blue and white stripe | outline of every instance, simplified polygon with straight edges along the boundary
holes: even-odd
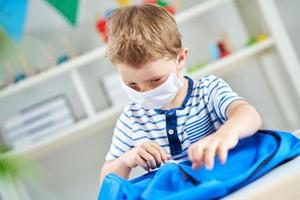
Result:
[[[222,79],[213,75],[209,75],[199,80],[193,80],[187,77],[189,81],[189,88],[186,97],[182,106],[171,110],[176,111],[177,123],[176,129],[178,137],[181,144],[182,151],[179,155],[173,156],[173,160],[186,159],[188,147],[193,143],[214,132],[227,120],[226,111],[229,105],[234,101],[243,99],[231,90],[231,88]],[[170,154],[170,144],[168,140],[166,122],[166,113],[170,111],[155,109],[145,109],[137,104],[133,103],[126,107],[124,111],[119,118],[115,127],[111,146],[105,160],[109,161],[119,157],[132,148],[144,141],[151,140],[161,146],[167,154]]]

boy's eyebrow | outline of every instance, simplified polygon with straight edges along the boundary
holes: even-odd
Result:
[[[158,75],[160,76],[156,76],[146,81],[156,80],[154,79],[156,79],[164,77],[166,75]]]
[[[160,78],[164,77],[166,75],[158,75],[160,76],[156,76],[145,81],[146,82]],[[137,82],[123,80],[124,82],[129,83],[135,83]]]

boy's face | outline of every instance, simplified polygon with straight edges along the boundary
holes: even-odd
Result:
[[[137,69],[131,67],[123,64],[116,64],[117,68],[121,76],[122,81],[128,86],[139,92],[143,92],[148,91],[157,87],[164,83],[172,72],[175,71],[178,76],[180,70],[184,67],[187,54],[187,49],[182,49],[179,54],[177,58],[178,60],[176,65],[176,59],[161,59],[147,63],[143,66]]]

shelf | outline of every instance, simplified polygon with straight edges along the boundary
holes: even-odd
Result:
[[[193,73],[187,74],[190,75],[193,79],[198,79],[206,75],[211,74],[218,72],[223,72],[232,68],[237,64],[248,58],[263,52],[268,49],[274,46],[275,42],[273,38],[269,38],[264,41],[259,42],[248,47],[246,47],[223,58],[219,60],[213,62],[207,65]]]
[[[124,107],[112,107],[79,122],[67,130],[59,132],[37,142],[36,144],[24,146],[11,151],[5,154],[5,156],[15,156],[22,155],[32,157],[37,157],[58,148],[58,147],[87,136],[87,135],[96,130],[99,130],[113,123]],[[92,51],[86,53],[80,56],[62,64],[54,67],[37,75],[10,86],[0,91],[0,98],[8,96],[26,89],[59,75],[66,73],[95,61],[103,57],[107,46],[103,46]],[[268,38],[268,39],[237,51],[222,59],[213,62],[193,73],[189,74],[192,78],[197,79],[203,76],[217,72],[222,72],[231,69],[237,63],[261,53],[275,45],[273,38]],[[208,0],[182,12],[178,13],[175,17],[178,23],[183,23],[196,16],[204,13],[223,4],[233,0]]]
[[[50,79],[54,77],[68,72],[82,66],[86,65],[95,61],[101,58],[105,55],[106,45],[101,47],[100,47],[77,57],[60,65],[51,67],[51,68],[36,75],[28,78],[17,83],[11,85],[1,90],[0,91],[0,98],[6,97],[8,96],[29,88],[42,82]],[[189,8],[175,15],[175,18],[178,24],[183,23],[210,10],[214,9],[214,8],[232,0],[208,0],[201,3],[191,8]]]
[[[205,0],[207,1],[198,4],[194,6],[176,14],[175,17],[176,20],[178,24],[184,23],[185,22],[195,17],[205,13],[211,10],[228,2],[234,1],[232,0]]]
[[[78,124],[66,131],[60,132],[43,140],[42,140],[35,145],[17,149],[7,154],[10,155],[30,155],[30,157],[35,157],[45,153],[58,146],[71,142],[71,139],[74,140],[81,138],[87,135],[92,130],[97,128],[100,129],[104,127],[108,124],[112,124],[116,119],[118,114],[120,114],[123,107],[120,106],[107,109],[98,114],[91,118],[78,123]],[[266,40],[245,48],[222,59],[211,63],[206,66],[202,69],[189,75],[193,78],[196,79],[208,74],[218,71],[228,70],[234,64],[250,57],[258,54],[274,46],[274,39],[270,38]]]
[[[107,127],[115,122],[118,116],[121,112],[124,107],[115,107],[109,108],[103,111],[91,118],[83,120],[78,123],[67,130],[61,131],[54,134],[44,139],[42,139],[35,144],[31,145],[27,145],[10,151],[0,157],[20,156],[24,156],[32,158],[38,157],[46,153],[59,148],[59,147],[77,140],[90,134],[94,131],[95,132]]]
[[[102,58],[105,53],[106,46],[105,46],[98,48],[82,55],[72,59],[72,60],[68,61],[57,66],[51,67],[51,68],[36,75],[28,78],[17,83],[11,85],[1,90],[0,91],[0,98],[2,98],[18,92],[31,87],[54,77],[68,72],[81,66],[86,65],[96,60]]]

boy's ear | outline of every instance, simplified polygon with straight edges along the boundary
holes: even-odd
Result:
[[[188,52],[188,48],[182,48],[179,54],[178,59],[178,69],[180,70],[184,68],[185,67],[185,63],[187,58]]]

